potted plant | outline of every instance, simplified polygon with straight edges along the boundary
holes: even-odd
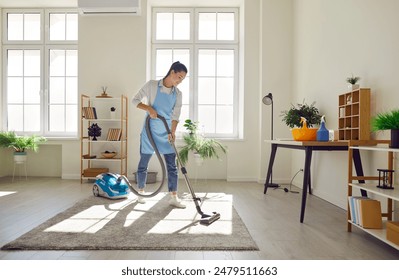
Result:
[[[359,85],[357,83],[360,79],[361,78],[356,76],[356,78],[352,73],[352,76],[347,78],[346,80],[349,85],[348,86],[349,89],[351,90],[355,90],[359,88]]]
[[[226,148],[221,143],[214,139],[206,138],[198,133],[198,122],[193,122],[188,118],[183,125],[186,129],[189,132],[183,136],[185,144],[180,150],[179,155],[184,165],[188,160],[188,155],[191,150],[199,160],[197,163],[202,163],[203,159],[219,158],[218,150],[223,151],[221,152],[226,153]]]
[[[288,127],[289,126],[292,130],[294,140],[302,141],[311,140],[316,140],[317,134],[317,128],[313,128],[314,125],[320,125],[322,115],[320,113],[314,102],[309,105],[304,102],[303,100],[303,104],[299,103],[295,105],[291,103],[291,108],[288,110],[282,111],[282,119]]]
[[[33,136],[18,136],[15,132],[9,131],[11,132],[0,132],[0,147],[10,148],[14,148],[14,160],[18,162],[26,160],[26,150],[31,150],[37,152],[39,147],[39,143],[47,141],[47,139],[41,136],[31,135]]]
[[[393,110],[385,112],[378,113],[376,116],[372,117],[371,123],[371,127],[372,131],[386,130],[390,130],[391,134],[391,142],[390,147],[393,148],[399,148],[399,109],[393,109]]]

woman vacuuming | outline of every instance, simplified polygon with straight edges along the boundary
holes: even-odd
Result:
[[[164,157],[168,175],[168,190],[170,194],[170,205],[179,208],[185,208],[186,206],[180,200],[177,195],[178,172],[176,164],[176,154],[169,142],[175,140],[175,133],[179,120],[182,104],[182,92],[176,87],[185,79],[187,72],[187,67],[178,61],[172,64],[166,76],[160,80],[151,80],[146,83],[132,99],[133,105],[140,109],[145,110],[151,118],[150,126],[153,138],[159,151]],[[140,159],[137,171],[137,184],[140,192],[144,193],[147,176],[148,164],[154,152],[154,150],[148,138],[144,125],[141,133],[140,142]],[[162,121],[156,118],[158,114],[165,117],[172,134],[168,134]],[[138,197],[138,203],[146,203],[142,197]],[[148,102],[143,103],[144,97]]]

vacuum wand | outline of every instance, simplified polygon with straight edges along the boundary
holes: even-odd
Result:
[[[200,223],[206,225],[208,225],[219,219],[220,219],[220,214],[216,212],[212,212],[212,214],[206,214],[202,211],[199,202],[202,200],[196,196],[194,191],[192,187],[191,186],[189,179],[187,175],[187,171],[181,160],[178,152],[174,143],[174,139],[173,138],[170,142],[175,152],[178,162],[181,167],[181,171],[184,176],[185,181],[188,188],[193,198],[198,214],[201,215],[201,219]],[[163,116],[157,115],[158,119],[160,119],[163,123],[167,131],[168,135],[172,134],[168,125],[165,118]]]

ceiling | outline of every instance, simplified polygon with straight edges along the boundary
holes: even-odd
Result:
[[[28,8],[45,7],[77,7],[77,1],[79,0],[0,0],[0,8],[17,8],[24,7]]]

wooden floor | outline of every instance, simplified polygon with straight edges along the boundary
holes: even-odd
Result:
[[[286,193],[281,189],[270,189],[266,195],[263,194],[263,184],[236,182],[230,182],[215,180],[192,181],[193,188],[198,192],[205,191],[224,192],[233,195],[233,204],[261,251],[244,252],[238,251],[138,251],[131,250],[115,251],[0,251],[0,259],[23,260],[37,259],[41,260],[56,259],[72,260],[79,259],[94,259],[99,260],[122,259],[238,259],[257,260],[261,259],[284,260],[300,259],[305,260],[321,259],[356,260],[399,259],[399,251],[356,228],[351,234],[346,231],[346,212],[339,208],[325,201],[314,196],[308,197],[304,223],[299,223],[300,194]],[[77,180],[62,180],[58,178],[40,178],[30,177],[27,181],[20,179],[12,183],[10,177],[2,177],[0,181],[0,246],[4,245],[70,207],[78,201],[91,195],[92,182],[86,182],[82,184]],[[187,192],[183,181],[179,185],[180,191]]]

